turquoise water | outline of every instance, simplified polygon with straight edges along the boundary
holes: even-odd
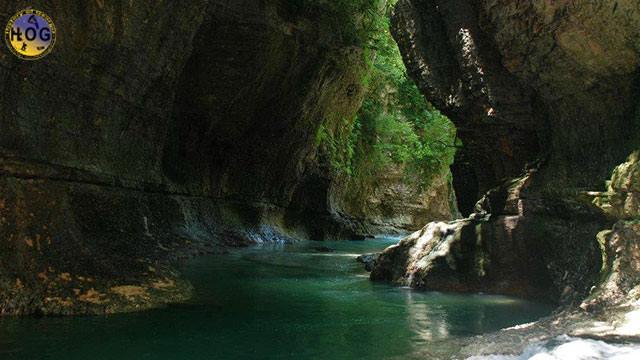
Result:
[[[447,358],[470,336],[533,320],[550,312],[551,307],[507,297],[479,295],[453,295],[419,292],[370,282],[367,274],[355,260],[356,255],[381,249],[395,242],[391,239],[360,242],[329,242],[257,247],[235,251],[230,254],[201,257],[192,261],[184,271],[196,288],[195,298],[189,303],[141,313],[108,316],[32,319],[0,318],[0,359],[258,359],[432,359]],[[330,253],[320,253],[315,247],[326,246],[337,251]]]

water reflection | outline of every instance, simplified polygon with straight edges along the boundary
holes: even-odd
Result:
[[[424,303],[424,299],[416,300],[413,292],[406,291],[407,322],[414,335],[413,341],[418,347],[426,343],[430,343],[435,340],[449,337],[449,331],[446,312],[435,304]]]

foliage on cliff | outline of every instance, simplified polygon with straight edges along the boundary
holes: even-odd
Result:
[[[434,176],[448,173],[455,151],[455,128],[450,121],[426,101],[413,82],[408,76],[398,48],[389,31],[389,10],[395,1],[389,1],[386,6],[375,0],[336,1],[333,9],[352,19],[359,19],[360,23],[350,23],[357,29],[359,44],[364,47],[370,73],[364,80],[368,92],[362,107],[354,119],[345,119],[344,124],[349,130],[340,134],[322,126],[318,134],[318,142],[328,154],[333,168],[355,177],[366,179],[388,170],[390,166],[402,167],[406,176],[417,181],[421,185],[427,185]],[[359,17],[355,14],[364,14]]]
[[[372,71],[368,86],[369,91],[356,120],[351,141],[356,146],[355,161],[359,170],[373,174],[391,164],[404,165],[409,175],[416,175],[427,183],[433,176],[447,171],[455,153],[455,129],[449,120],[427,102],[407,74],[397,46],[386,27],[383,32],[384,38],[378,42],[372,65]]]

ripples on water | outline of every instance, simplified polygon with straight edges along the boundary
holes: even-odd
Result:
[[[626,344],[610,344],[600,341],[586,339],[574,338],[564,335],[544,343],[532,344],[520,355],[509,356],[501,355],[479,356],[469,358],[469,360],[592,360],[597,359],[620,360],[635,360],[640,359],[640,345]]]
[[[550,312],[549,306],[501,296],[471,295],[454,295],[420,292],[370,282],[361,265],[354,261],[357,255],[382,249],[397,240],[379,239],[362,242],[324,242],[319,244],[336,250],[330,254],[316,251],[317,243],[257,247],[236,251],[231,254],[202,257],[191,262],[184,271],[196,288],[196,296],[190,303],[142,313],[97,317],[33,319],[0,319],[0,359],[310,359],[447,359],[458,350],[462,341],[470,336],[533,320]]]

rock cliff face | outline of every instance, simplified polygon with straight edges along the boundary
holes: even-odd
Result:
[[[582,2],[574,1],[543,1],[532,3],[509,1],[468,1],[407,0],[399,2],[394,19],[394,32],[403,53],[410,72],[428,98],[456,123],[460,137],[465,144],[465,150],[460,153],[454,176],[462,210],[468,214],[481,194],[497,185],[503,178],[519,176],[526,163],[542,159],[549,160],[541,182],[561,188],[599,188],[614,166],[630,153],[636,134],[628,129],[635,126],[635,85],[638,62],[637,41],[638,5],[631,1]]]
[[[289,205],[313,155],[313,129],[328,117],[345,115],[356,111],[361,93],[358,72],[364,69],[356,49],[331,40],[332,25],[319,19],[295,20],[283,2],[267,1],[257,7],[251,2],[197,1],[185,5],[170,1],[147,5],[128,2],[74,1],[54,5],[33,3],[52,16],[61,35],[54,52],[42,62],[21,62],[2,49],[0,56],[0,76],[2,83],[0,146],[2,158],[2,261],[0,307],[4,313],[59,313],[119,311],[147,307],[175,299],[173,291],[187,297],[189,293],[163,261],[175,256],[188,244],[214,239],[233,245],[284,238],[285,206]],[[8,18],[21,4],[5,3],[0,9],[3,19]],[[250,176],[233,178],[244,168]],[[297,231],[295,217],[287,228]],[[294,83],[305,80],[306,87],[298,88]],[[277,102],[289,95],[288,103]],[[121,292],[122,286],[136,291]],[[288,144],[279,149],[273,143]]]
[[[626,162],[616,167],[605,191],[589,193],[589,197],[595,197],[594,204],[604,212],[610,221],[616,221],[611,229],[602,231],[596,236],[600,246],[601,262],[602,266],[588,297],[581,302],[579,307],[570,307],[549,317],[533,323],[508,329],[476,338],[461,350],[459,357],[467,357],[482,354],[508,353],[513,354],[521,353],[526,346],[542,339],[551,339],[561,334],[610,341],[621,340],[638,341],[640,334],[637,318],[640,313],[640,254],[639,248],[640,242],[639,214],[636,202],[640,177],[638,177],[638,153],[634,152]]]
[[[315,136],[321,124],[336,131],[357,112],[365,92],[361,81],[367,70],[363,51],[344,35],[344,28],[322,4],[301,8],[297,2],[275,0],[253,1],[162,1],[151,3],[94,0],[58,2],[1,2],[0,19],[3,23],[18,10],[29,5],[44,11],[53,18],[60,35],[54,51],[42,61],[24,62],[0,48],[0,215],[0,312],[14,314],[42,313],[47,314],[95,313],[136,310],[188,298],[190,289],[169,264],[170,260],[193,253],[224,251],[223,246],[240,246],[263,241],[285,241],[293,237],[317,239],[351,236],[367,232],[367,212],[361,218],[339,213],[332,204],[334,179],[321,160]]]
[[[640,299],[640,203],[638,202],[640,193],[640,154],[637,150],[630,156],[626,162],[616,167],[605,192],[595,193],[594,204],[601,208],[607,216],[616,222],[611,230],[604,230],[598,234],[598,239],[602,252],[603,267],[600,273],[600,285],[582,305],[588,309],[594,306],[602,305],[613,306],[629,306]]]
[[[470,218],[450,223],[432,223],[382,253],[371,275],[373,280],[389,280],[398,284],[432,290],[462,292],[483,292],[505,294],[554,302],[570,303],[582,300],[596,281],[602,266],[600,249],[595,236],[607,223],[607,219],[596,209],[579,201],[570,199],[558,199],[554,201],[531,196],[528,189],[537,171],[532,170],[524,176],[514,179],[491,191],[479,202],[477,211]]]
[[[508,72],[503,66],[494,41],[481,27],[478,10],[471,1],[400,1],[397,5],[392,29],[403,54],[409,72],[428,99],[454,122],[458,130],[458,135],[465,145],[453,167],[455,184],[459,200],[460,209],[466,216],[471,212],[473,205],[480,195],[496,185],[500,179],[519,175],[525,163],[535,159],[540,149],[538,127],[544,122],[545,112],[534,111],[535,94],[531,89],[520,86],[515,76]]]
[[[621,273],[631,272],[635,261],[633,226],[618,222],[612,231],[597,234],[617,221],[628,221],[628,214],[636,208],[633,192],[627,190],[633,182],[632,161],[616,170],[616,174],[627,173],[626,177],[615,175],[608,195],[597,194],[614,167],[638,146],[637,99],[636,85],[639,60],[640,5],[633,1],[547,1],[527,2],[503,0],[468,1],[400,0],[395,11],[393,30],[411,74],[427,98],[455,123],[464,146],[453,168],[455,188],[463,214],[474,213],[470,219],[453,225],[431,225],[384,252],[372,277],[426,288],[469,291],[488,291],[523,295],[534,293],[565,303],[577,303],[594,292],[605,269],[625,268]],[[628,280],[622,294],[632,289],[635,280]],[[627,260],[611,260],[612,252]],[[626,279],[635,279],[634,275],[621,275]]]
[[[330,199],[333,203],[332,208],[336,209],[345,217],[351,217],[355,222],[365,224],[370,231],[386,234],[401,233],[406,234],[422,228],[426,221],[447,221],[458,216],[455,199],[448,174],[436,176],[427,187],[415,184],[415,180],[407,179],[401,166],[389,165],[384,172],[375,177],[372,182],[356,178],[352,178],[342,182],[336,181]]]

